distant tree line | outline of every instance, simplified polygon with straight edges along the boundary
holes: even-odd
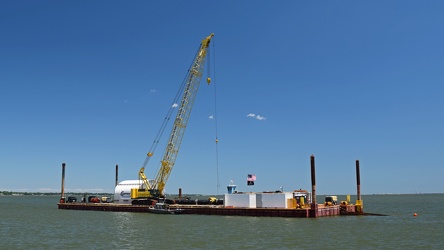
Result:
[[[8,196],[13,195],[20,195],[39,196],[59,196],[61,195],[60,191],[59,193],[51,192],[24,192],[6,191],[0,191],[0,195]],[[93,195],[108,196],[112,194],[108,193],[73,193],[67,192],[69,193],[65,193],[65,196],[71,195],[76,196],[91,195]]]
[[[31,196],[59,196],[62,194],[59,192],[25,192],[5,191],[0,191],[0,196],[24,195]],[[82,196],[86,195],[87,196],[91,195],[100,196],[112,196],[115,194],[107,193],[94,193],[86,192],[82,193],[76,192],[66,192],[65,195],[66,197],[71,196]],[[183,194],[183,198],[198,197],[203,196],[207,196],[209,195],[195,194]],[[170,197],[173,196],[176,198],[178,197],[178,194],[165,194]]]

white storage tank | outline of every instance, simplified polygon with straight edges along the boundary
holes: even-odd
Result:
[[[126,180],[121,182],[115,187],[114,200],[115,203],[126,204],[131,204],[131,189],[135,188],[139,188],[142,184],[143,189],[144,188],[143,181],[141,180]],[[156,182],[153,180],[148,180],[151,186],[152,185]]]
[[[131,199],[130,197],[131,193],[131,189],[135,188],[139,188],[140,186],[143,182],[142,180],[126,180],[121,182],[115,187],[114,200],[115,203],[127,204],[131,204]]]

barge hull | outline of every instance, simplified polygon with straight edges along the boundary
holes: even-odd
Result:
[[[182,210],[182,214],[207,215],[239,216],[271,217],[283,217],[306,218],[324,217],[346,215],[360,215],[360,213],[356,213],[355,205],[339,206],[339,205],[326,207],[319,205],[312,208],[300,209],[266,208],[243,208],[214,206],[174,206],[175,208],[179,208]],[[137,205],[125,205],[109,203],[58,203],[58,209],[69,210],[107,211],[118,212],[130,212],[151,213],[149,206]]]

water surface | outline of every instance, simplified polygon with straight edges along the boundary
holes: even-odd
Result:
[[[141,249],[151,247],[163,249],[331,249],[363,249],[396,249],[403,248],[444,249],[443,237],[444,231],[444,194],[420,194],[416,195],[373,195],[363,196],[365,212],[386,214],[389,216],[347,216],[316,218],[280,218],[192,215],[169,215],[138,213],[59,210],[56,204],[60,197],[54,196],[0,196],[0,249],[51,249],[55,248],[72,249]],[[340,201],[346,198],[339,196]],[[414,217],[414,212],[419,215]]]

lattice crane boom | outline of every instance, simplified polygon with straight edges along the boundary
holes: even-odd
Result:
[[[155,179],[151,182],[147,179],[144,173],[144,170],[149,158],[152,156],[152,151],[149,152],[143,166],[139,172],[139,177],[144,183],[146,191],[141,193],[139,190],[138,195],[136,190],[134,195],[132,190],[131,198],[140,198],[144,197],[149,198],[164,196],[164,189],[176,161],[184,134],[186,129],[201,80],[208,50],[210,42],[214,35],[213,33],[202,40],[200,47],[188,72],[182,98],[178,106],[178,111],[174,121],[171,133],[162,158],[160,167]],[[207,79],[208,85],[210,82],[210,78]]]

